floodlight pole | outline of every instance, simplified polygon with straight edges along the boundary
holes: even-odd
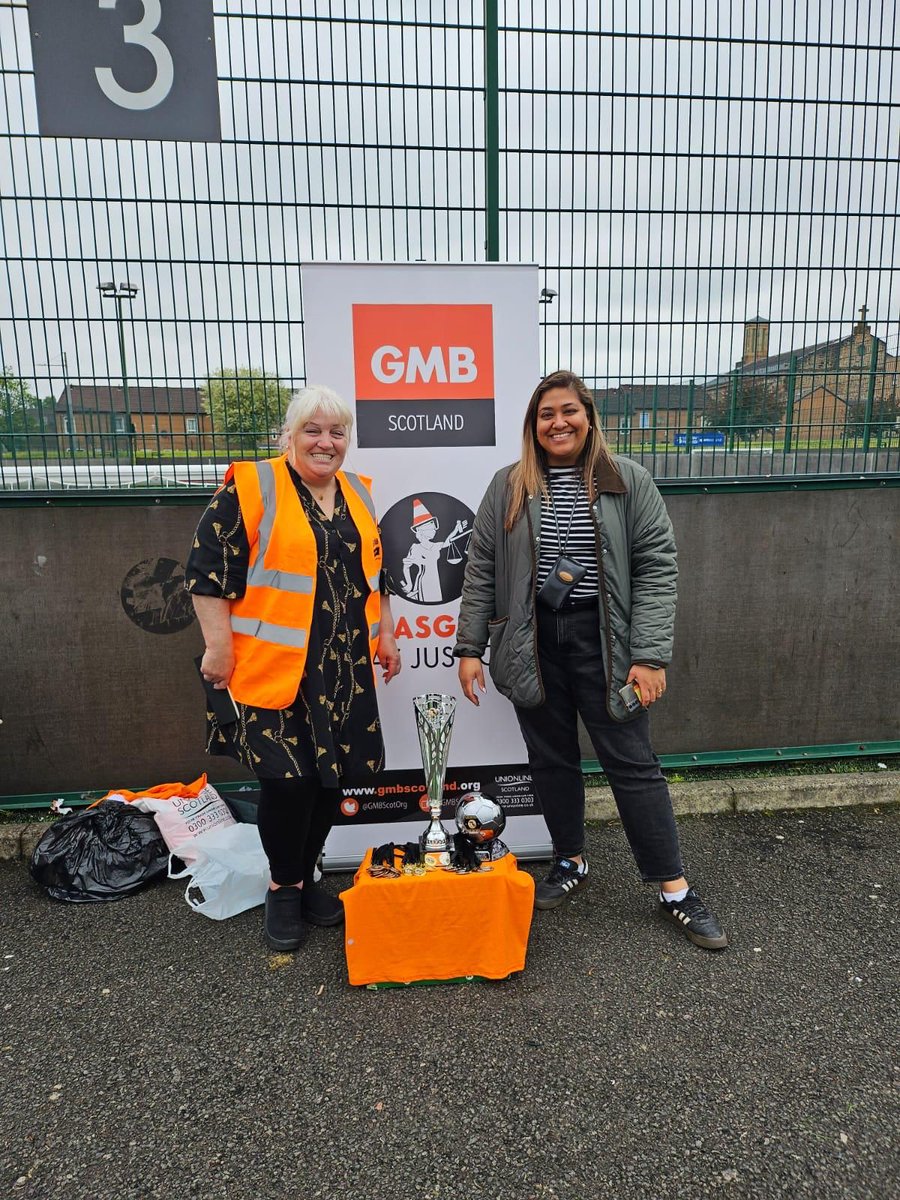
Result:
[[[117,284],[109,283],[98,285],[103,299],[114,299],[116,306],[116,314],[125,414],[127,443],[129,454],[129,463],[133,464],[135,458],[134,439],[128,380],[124,333],[124,325],[122,305],[125,300],[132,301],[139,291],[138,287],[127,282]]]

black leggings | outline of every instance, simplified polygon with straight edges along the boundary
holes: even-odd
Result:
[[[272,882],[282,885],[312,882],[314,869],[336,815],[340,796],[339,789],[325,788],[316,779],[302,778],[270,779],[261,777],[258,822],[261,841],[269,862]]]

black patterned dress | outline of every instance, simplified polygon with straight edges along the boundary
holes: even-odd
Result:
[[[383,769],[384,751],[369,649],[365,605],[368,589],[362,566],[361,539],[338,484],[333,518],[328,521],[293,468],[289,469],[316,539],[318,558],[314,611],[303,678],[293,707],[277,710],[238,704],[239,721],[221,727],[214,714],[207,709],[207,753],[234,757],[260,778],[318,777],[324,787],[336,788],[344,778],[365,778]],[[190,593],[234,600],[244,595],[250,548],[234,483],[221,487],[201,518],[186,568],[186,587]]]

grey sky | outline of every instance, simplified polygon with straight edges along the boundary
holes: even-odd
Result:
[[[863,301],[878,334],[897,350],[900,297],[894,265],[900,189],[900,99],[896,4],[617,3],[501,3],[501,244],[507,261],[538,262],[558,298],[543,309],[544,366],[571,365],[601,384],[646,377],[700,377],[728,367],[740,354],[741,322],[760,313],[771,318],[773,352],[845,333]],[[484,258],[482,5],[446,3],[311,4],[269,3],[218,1],[216,26],[223,145],[38,139],[27,20],[23,4],[0,7],[0,51],[6,115],[0,115],[0,347],[4,361],[45,391],[50,385],[37,365],[67,352],[72,378],[118,381],[119,361],[112,310],[101,305],[96,283],[109,275],[141,286],[128,328],[128,359],[143,382],[192,382],[217,366],[264,365],[295,384],[304,376],[298,263],[313,258],[474,261]],[[124,19],[140,12],[139,0],[119,0]]]

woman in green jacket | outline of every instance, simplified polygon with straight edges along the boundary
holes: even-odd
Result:
[[[649,473],[635,462],[610,454],[589,388],[572,372],[558,371],[543,379],[532,396],[525,415],[521,460],[495,475],[479,508],[469,549],[455,651],[463,693],[476,706],[485,687],[482,657],[490,646],[489,670],[494,684],[515,706],[538,798],[552,838],[555,858],[550,872],[537,886],[535,904],[539,909],[555,908],[587,882],[588,864],[584,852],[584,790],[576,719],[580,714],[609,781],[642,881],[659,885],[658,909],[700,947],[722,949],[728,941],[717,919],[685,879],[670,795],[650,740],[647,708],[663,696],[672,647],[677,577],[674,535],[663,501]]]

